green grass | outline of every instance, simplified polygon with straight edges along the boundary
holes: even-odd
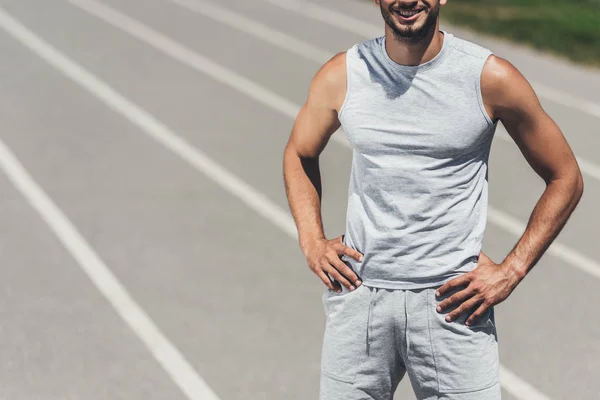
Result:
[[[600,0],[449,0],[442,8],[440,14],[442,18],[457,25],[466,26],[478,31],[495,35],[531,45],[536,48],[565,56],[575,61],[600,67]]]

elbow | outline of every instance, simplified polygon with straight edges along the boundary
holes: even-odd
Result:
[[[558,177],[552,178],[547,181],[547,184],[556,184],[562,187],[561,191],[566,198],[568,198],[568,202],[574,206],[578,204],[583,194],[584,188],[584,179],[581,171],[577,163],[574,168],[564,169],[562,174]]]
[[[304,167],[304,164],[309,163],[309,164],[316,161],[318,164],[318,155],[315,157],[303,155],[301,151],[290,141],[286,146],[283,153],[283,162],[284,174],[287,169],[294,168],[300,165]]]
[[[292,157],[296,158],[300,156],[299,155],[296,147],[292,141],[290,139],[286,145],[283,152],[283,157],[284,161],[289,158]]]
[[[319,149],[315,149],[297,146],[294,142],[290,140],[286,145],[284,151],[284,160],[287,156],[296,160],[298,159],[302,161],[305,160],[318,160],[321,150]]]
[[[584,190],[584,181],[583,176],[580,170],[578,168],[578,172],[577,177],[578,177],[577,182],[576,194],[577,202],[580,200],[583,194]]]
[[[574,177],[568,181],[570,182],[572,201],[574,205],[578,204],[583,194],[584,188],[584,179],[581,171],[578,166],[574,173]]]

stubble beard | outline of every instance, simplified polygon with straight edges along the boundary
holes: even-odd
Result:
[[[383,1],[380,5],[382,16],[387,25],[390,27],[396,40],[401,43],[408,43],[412,44],[419,43],[430,35],[435,28],[437,19],[439,14],[439,3],[433,8],[432,8],[422,26],[415,29],[413,26],[408,26],[398,27],[390,11],[383,7]]]

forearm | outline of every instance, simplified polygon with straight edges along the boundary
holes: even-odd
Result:
[[[323,229],[321,213],[321,180],[318,157],[310,158],[302,158],[292,147],[288,146],[285,151],[284,156],[284,180],[286,193],[291,212],[295,221],[298,232],[299,243],[304,255],[309,247],[314,241],[325,238]]]
[[[563,228],[581,198],[583,187],[583,182],[579,173],[571,177],[553,180],[548,183],[544,192],[533,210],[525,231],[520,239],[502,263],[517,282],[523,279],[539,260]]]

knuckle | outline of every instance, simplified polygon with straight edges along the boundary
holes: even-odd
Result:
[[[343,274],[345,274],[347,268],[345,264],[344,263],[337,260],[334,265],[335,269],[339,272]]]
[[[336,251],[333,249],[329,249],[324,253],[323,258],[328,261],[332,260],[338,256]]]

